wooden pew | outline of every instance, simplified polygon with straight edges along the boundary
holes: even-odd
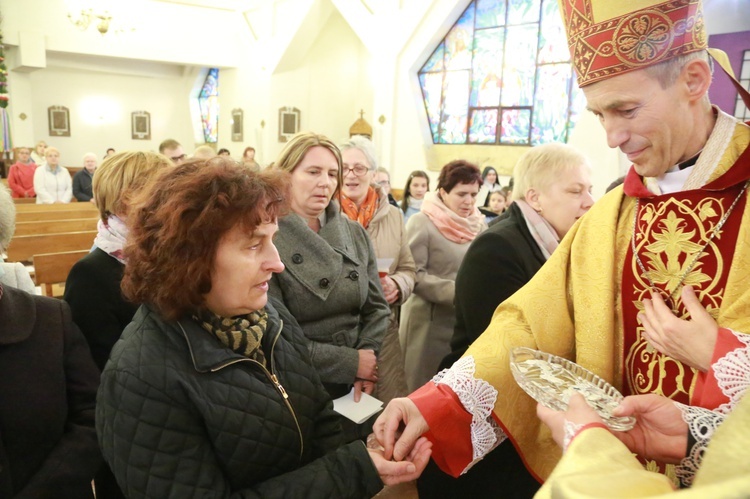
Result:
[[[35,273],[35,283],[42,288],[42,294],[45,296],[56,296],[53,292],[53,284],[64,283],[73,265],[79,260],[89,253],[89,250],[81,250],[56,253],[37,254],[33,255],[33,261]]]
[[[55,253],[80,250],[87,250],[92,247],[97,231],[81,231],[75,232],[20,236],[12,238],[7,253],[9,262],[26,262],[30,261],[35,254]]]
[[[50,220],[23,222],[16,223],[15,230],[15,236],[20,236],[57,233],[66,232],[87,231],[96,230],[98,218],[83,218],[85,219],[54,220]]]
[[[47,212],[43,211],[39,212],[16,212],[16,219],[17,223],[25,222],[44,221],[62,220],[83,219],[98,219],[98,213],[94,213],[82,211],[55,211]]]
[[[65,203],[43,204],[24,204],[16,206],[17,212],[30,212],[53,211],[78,211],[94,213],[98,213],[98,208],[92,203],[86,202],[84,203]]]
[[[36,198],[30,197],[32,198],[13,198],[13,200],[16,205],[27,204],[35,204],[36,202]]]

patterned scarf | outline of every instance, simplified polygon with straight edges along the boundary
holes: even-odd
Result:
[[[125,264],[123,249],[127,239],[128,231],[127,227],[123,221],[114,215],[110,215],[107,220],[106,224],[99,219],[97,226],[98,232],[94,242],[95,246],[102,250],[122,263]]]
[[[475,206],[474,213],[465,218],[461,217],[447,207],[435,192],[425,197],[420,211],[426,214],[444,237],[451,241],[460,244],[470,243],[478,234],[481,230],[484,224],[484,217]]]
[[[537,212],[524,200],[517,200],[515,202],[521,210],[531,234],[546,259],[548,259],[554,251],[559,245],[560,239],[555,230],[548,221]]]
[[[340,201],[342,209],[348,218],[359,223],[365,228],[367,228],[379,206],[379,196],[373,187],[369,186],[365,199],[359,207],[351,199],[341,192],[340,195]]]
[[[229,318],[219,316],[207,310],[193,317],[203,328],[214,336],[224,345],[233,351],[239,354],[257,361],[266,366],[266,359],[260,344],[267,327],[268,315],[264,308],[248,314]]]

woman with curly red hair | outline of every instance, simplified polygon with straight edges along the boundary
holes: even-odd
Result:
[[[429,460],[430,444],[423,440],[407,462],[387,462],[380,451],[366,449],[360,442],[342,445],[341,430],[331,402],[309,358],[305,338],[293,316],[267,299],[268,284],[272,275],[285,269],[273,242],[278,217],[286,211],[286,176],[277,172],[255,173],[223,157],[207,160],[195,160],[161,172],[134,201],[128,213],[129,236],[125,251],[124,295],[143,304],[115,347],[105,368],[97,400],[96,422],[100,445],[126,497],[266,496],[283,497],[371,497],[387,484],[414,479]]]

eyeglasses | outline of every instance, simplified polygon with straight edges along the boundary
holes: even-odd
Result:
[[[365,175],[370,169],[361,164],[357,163],[356,165],[350,166],[346,164],[343,165],[343,169],[342,176],[346,176],[350,171],[354,173],[355,176],[359,177]]]
[[[381,186],[385,186],[390,185],[390,181],[388,180],[382,180],[376,183]]]

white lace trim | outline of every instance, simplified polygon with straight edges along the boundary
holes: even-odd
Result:
[[[562,450],[564,454],[565,453],[573,439],[585,425],[583,424],[577,424],[572,422],[567,419],[564,419],[564,425],[563,427],[564,431],[563,446]]]
[[[465,473],[488,453],[507,438],[502,429],[498,427],[491,415],[499,392],[486,381],[475,378],[475,363],[472,356],[465,356],[454,363],[450,369],[445,369],[433,377],[432,381],[437,384],[444,384],[456,393],[464,409],[472,415],[471,434],[473,453],[473,460],[460,474]]]
[[[750,335],[740,333],[730,330],[745,347],[738,348],[728,353],[717,361],[712,367],[718,386],[722,392],[730,401],[722,405],[715,410],[724,414],[729,414],[745,393],[750,387]]]
[[[675,469],[676,475],[683,487],[689,487],[692,483],[695,474],[700,467],[705,451],[716,429],[723,423],[725,415],[720,413],[703,408],[674,403],[681,411],[683,420],[687,423],[689,431],[697,442],[689,449],[688,454]]]

